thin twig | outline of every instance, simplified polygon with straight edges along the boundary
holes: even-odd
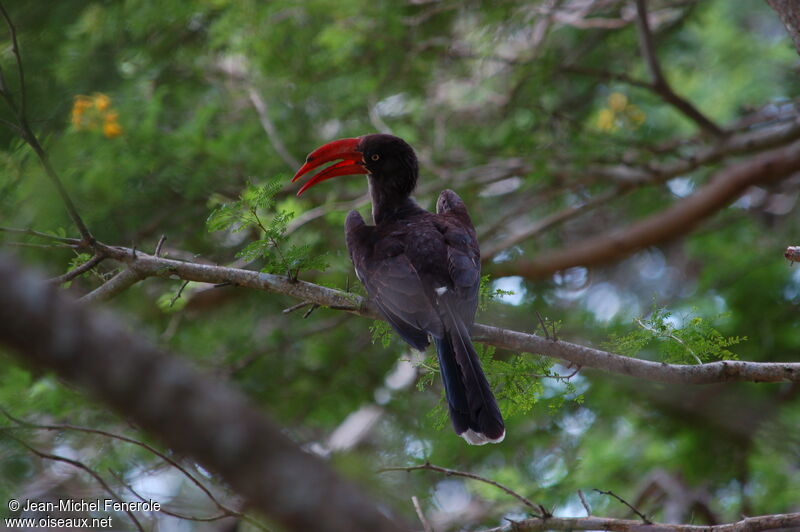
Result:
[[[583,493],[582,490],[578,489],[577,492],[579,496],[581,502],[587,514],[587,518],[591,516],[591,509],[587,502]]]
[[[11,434],[7,435],[31,452],[41,458],[44,459],[66,463],[86,472],[94,478],[108,494],[118,501],[123,501],[98,473],[81,462],[77,460],[40,451],[34,448],[24,441]],[[144,532],[143,528],[138,520],[130,510],[126,508],[125,512],[140,532]]]
[[[282,313],[287,314],[291,313],[302,308],[312,304],[310,301],[303,301],[284,309],[283,309]]]
[[[396,467],[383,468],[378,470],[379,473],[395,471],[402,471],[409,472],[419,470],[427,470],[441,473],[447,476],[456,476],[476,480],[494,486],[499,489],[512,496],[527,506],[537,511],[541,511],[541,515],[535,514],[539,518],[549,517],[549,513],[541,504],[535,504],[528,499],[505,486],[497,482],[475,474],[446,468],[434,465],[426,461],[424,464],[416,466]]]
[[[269,117],[266,103],[253,86],[247,86],[248,96],[256,111],[260,122],[272,146],[284,162],[294,171],[300,167],[299,161],[291,155],[281,139],[277,129]]]
[[[315,309],[319,308],[319,305],[315,303],[312,303],[310,307],[303,315],[303,319],[304,319],[308,318]]]
[[[76,249],[79,247],[76,245],[60,244],[59,243],[53,244],[39,244],[24,242],[3,242],[2,244],[7,246],[16,247],[42,248],[45,249]]]
[[[563,375],[555,374],[557,375],[535,374],[528,375],[532,378],[552,378],[563,382],[568,381],[576,375],[583,367],[577,364],[577,368],[573,372],[568,375]],[[572,364],[569,365],[572,366]]]
[[[185,468],[173,459],[147,443],[125,436],[103,430],[66,424],[37,424],[24,420],[18,418],[9,413],[6,409],[0,406],[0,412],[11,421],[23,427],[34,429],[54,431],[72,431],[98,435],[132,444],[141,447],[159,458],[179,471],[199,489],[223,512],[235,513],[235,511],[222,504],[211,492],[208,488],[204,485]]]
[[[579,66],[566,66],[559,69],[563,72],[597,78],[610,81],[618,81],[633,86],[650,90],[654,90],[653,84],[646,81],[634,78],[624,73],[615,72]]]
[[[644,514],[625,500],[611,491],[603,491],[598,489],[594,489],[595,492],[613,497],[626,506],[632,511],[646,524],[652,524],[652,521]]]
[[[16,116],[21,137],[35,152],[47,175],[55,186],[69,215],[82,237],[85,243],[91,246],[96,242],[94,238],[79,214],[67,191],[35,134],[30,127],[26,118],[25,101],[24,69],[18,45],[16,29],[4,7],[0,3],[0,11],[9,29],[11,43],[16,62],[20,80],[20,107],[16,106],[8,87],[3,83],[0,88],[0,92]]]
[[[672,339],[681,345],[688,351],[698,364],[702,364],[704,363],[690,346],[683,340],[671,332],[670,333],[666,333],[649,326],[637,317],[634,321],[643,329],[659,337]]]
[[[158,257],[162,256],[161,255],[162,248],[167,238],[166,235],[162,234],[158,241],[158,242],[154,251],[154,256]]]
[[[5,20],[9,29],[12,47],[12,53],[14,54],[18,72],[20,91],[20,100],[19,113],[24,121],[26,114],[25,91],[25,80],[23,64],[20,55],[16,29],[4,6],[0,2],[0,12]],[[8,90],[8,88],[4,88],[4,92]]]
[[[80,245],[82,241],[78,239],[62,237],[43,232],[30,229],[20,229],[0,226],[0,232],[5,232],[17,234],[22,234],[41,238],[72,245]]]
[[[58,285],[72,280],[95,267],[106,258],[105,255],[98,253],[82,264],[75,268],[59,276],[49,279],[47,282]]]
[[[169,305],[169,308],[172,308],[176,301],[181,297],[182,293],[190,281],[184,281],[177,292],[172,298]]]
[[[159,508],[159,513],[180,519],[189,521],[206,522],[211,522],[220,520],[229,517],[234,517],[234,514],[221,513],[217,515],[209,517],[198,517],[181,514],[170,510],[161,505]],[[140,494],[116,472],[109,468],[108,471],[118,482],[142,502],[148,502],[148,499],[146,499]]]
[[[537,310],[536,313],[538,319],[541,326],[542,326],[543,332],[544,335],[546,339],[551,340],[551,338],[544,319],[541,313]]]
[[[647,14],[646,0],[636,0],[637,14],[636,22],[639,38],[641,52],[653,80],[653,90],[659,94],[665,101],[673,106],[687,117],[697,124],[700,129],[718,138],[724,138],[726,133],[703,114],[689,102],[675,93],[663,74],[656,54],[654,41]]]
[[[412,495],[411,500],[416,512],[423,526],[425,532],[434,532],[434,531],[428,520],[426,518],[422,510],[417,497]]]

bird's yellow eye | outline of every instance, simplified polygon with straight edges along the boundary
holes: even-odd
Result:
[[[374,161],[378,161],[380,159],[380,155],[378,154],[373,154],[371,157],[372,160]]]

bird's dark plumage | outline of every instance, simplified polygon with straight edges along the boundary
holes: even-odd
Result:
[[[350,211],[345,227],[347,245],[356,273],[380,311],[400,337],[416,349],[424,351],[432,337],[437,349],[451,419],[456,432],[472,444],[502,441],[505,431],[502,417],[470,339],[469,331],[476,311],[480,281],[480,254],[475,232],[464,203],[454,191],[446,190],[439,195],[436,214],[423,210],[410,196],[417,182],[418,164],[413,150],[404,140],[388,135],[370,135],[339,141],[343,168],[364,167],[359,173],[367,173],[373,204],[372,209],[375,225],[368,225],[357,211]],[[306,165],[318,165],[313,152]],[[361,160],[352,159],[354,153],[361,154]]]

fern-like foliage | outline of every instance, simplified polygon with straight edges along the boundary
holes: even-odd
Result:
[[[379,342],[384,348],[388,347],[393,337],[393,332],[389,323],[381,320],[374,320],[372,325],[369,327],[372,335],[372,343],[374,344]]]
[[[634,319],[638,328],[624,335],[611,334],[603,348],[627,356],[634,356],[648,348],[654,347],[662,362],[683,364],[690,363],[703,363],[718,360],[730,360],[738,357],[727,348],[748,340],[745,336],[724,336],[715,328],[712,320],[695,315],[684,316],[678,320],[672,319],[672,314],[667,308],[660,308],[654,305],[649,315]],[[715,320],[723,319],[725,314],[714,316]],[[692,308],[692,314],[696,313],[698,309]]]
[[[263,260],[262,271],[268,273],[285,274],[295,279],[301,270],[316,269],[321,271],[327,268],[324,255],[314,255],[308,245],[293,245],[288,242],[287,227],[294,216],[294,212],[277,209],[276,197],[283,185],[282,181],[277,179],[260,186],[250,184],[241,195],[239,200],[221,205],[212,211],[207,221],[207,226],[210,231],[224,231],[239,232],[245,230],[254,230],[260,235],[258,239],[249,243],[236,256],[248,261]]]
[[[487,274],[482,276],[480,280],[479,297],[478,310],[482,311],[486,310],[489,304],[494,300],[505,295],[513,295],[515,292],[506,290],[492,288],[491,276]]]
[[[584,398],[570,379],[576,374],[563,375],[555,370],[555,361],[549,358],[527,354],[517,354],[506,360],[495,359],[495,346],[480,344],[474,344],[483,368],[492,389],[505,417],[527,414],[547,395],[546,406],[553,411],[557,411],[568,400],[581,404]],[[424,371],[417,383],[419,391],[434,384],[440,371],[437,356],[432,353],[421,365]],[[437,428],[444,427],[448,417],[444,400],[430,414]],[[544,379],[552,379],[562,385],[547,389],[544,383]]]

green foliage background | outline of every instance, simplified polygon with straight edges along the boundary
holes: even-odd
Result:
[[[516,217],[533,220],[584,201],[608,186],[583,174],[596,160],[628,161],[646,166],[681,156],[636,149],[694,134],[694,125],[648,90],[568,73],[567,65],[582,65],[647,79],[632,24],[609,30],[553,25],[542,45],[527,50],[542,2],[309,0],[65,1],[4,3],[19,28],[27,78],[29,116],[90,228],[101,241],[152,250],[163,233],[168,256],[262,269],[361,293],[342,242],[345,206],[365,193],[364,179],[346,178],[319,185],[297,200],[289,180],[297,166],[280,156],[252,104],[250,90],[261,96],[282,143],[295,160],[331,138],[361,135],[385,126],[418,148],[423,165],[419,203],[432,208],[439,189],[454,187],[467,203],[480,232],[505,213],[512,199],[530,199],[530,209]],[[627,515],[617,503],[590,490],[609,489],[632,501],[657,474],[667,473],[698,494],[721,520],[772,512],[800,511],[800,405],[797,385],[734,384],[699,387],[672,386],[587,371],[577,373],[537,356],[482,349],[508,422],[508,437],[500,446],[469,447],[447,427],[433,353],[420,366],[420,385],[386,394],[384,380],[399,358],[410,358],[404,345],[377,325],[373,335],[368,321],[327,309],[281,313],[297,301],[265,293],[203,286],[147,279],[109,303],[139,331],[244,391],[300,442],[321,442],[357,408],[379,401],[384,413],[368,440],[329,459],[346,474],[367,485],[374,496],[412,518],[411,495],[417,495],[432,516],[467,515],[462,525],[496,525],[526,512],[518,502],[486,486],[440,478],[431,473],[373,475],[378,467],[429,462],[485,475],[564,515],[584,515],[576,491],[584,490],[596,515]],[[776,211],[743,202],[726,208],[688,237],[593,272],[577,269],[541,282],[487,280],[480,322],[541,333],[536,311],[558,324],[558,337],[670,363],[735,357],[756,361],[798,360],[800,275],[782,260],[782,248],[797,241],[797,185],[773,191],[793,207]],[[791,105],[798,92],[798,59],[776,15],[764,3],[708,0],[681,9],[658,28],[658,52],[667,76],[677,91],[722,125],[765,105]],[[0,225],[74,235],[74,230],[34,156],[10,130],[0,128]],[[64,422],[135,434],[135,429],[58,380],[5,359],[0,369],[0,406],[27,420]],[[677,199],[674,186],[649,185],[507,251],[501,260],[547,253],[604,228],[618,227],[661,210]],[[131,482],[164,468],[142,450],[86,434],[15,431],[40,448],[72,449],[103,473],[112,468]],[[49,468],[0,432],[0,500],[19,495]],[[77,127],[70,122],[76,95],[107,95],[122,132],[109,138],[99,125]],[[527,165],[512,193],[492,191],[468,169],[520,159]],[[13,248],[30,265],[56,276],[75,264],[75,255],[67,249]],[[644,116],[642,123],[622,117],[613,128],[598,127],[598,117],[611,106],[611,94],[620,94]],[[177,483],[164,500],[202,514],[208,503],[185,483]],[[85,294],[115,272],[111,264],[64,289]],[[716,167],[712,165],[680,178],[683,187],[700,187]],[[9,84],[17,82],[5,35],[0,60]],[[655,519],[665,519],[663,504],[651,498],[641,508]],[[329,211],[298,228],[291,223],[320,205]],[[471,517],[463,508],[481,499],[491,504]],[[539,191],[560,187],[560,193],[536,202]],[[99,490],[88,478],[80,480],[82,490]],[[79,489],[66,483],[53,492]],[[21,239],[3,233],[5,243]]]

